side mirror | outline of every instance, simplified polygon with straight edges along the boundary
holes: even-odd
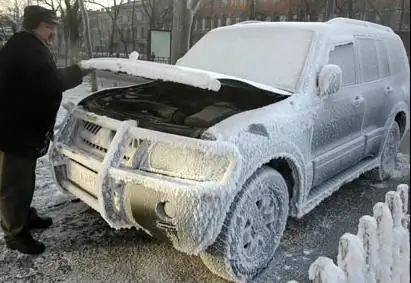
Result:
[[[324,96],[328,96],[337,93],[341,87],[342,83],[342,72],[341,68],[337,65],[329,64],[330,65],[325,65],[320,72],[319,77],[318,75],[319,91],[319,96],[323,97]]]

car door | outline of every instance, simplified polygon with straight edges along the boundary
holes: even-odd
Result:
[[[363,36],[357,36],[356,41],[358,48],[358,54],[360,70],[359,79],[359,87],[364,95],[365,103],[365,111],[363,125],[363,130],[366,136],[367,143],[365,153],[365,155],[371,157],[377,155],[379,151],[384,135],[384,127],[391,110],[394,102],[392,98],[395,97],[394,93],[395,89],[391,82],[388,56],[386,48],[380,39]]]
[[[365,142],[365,138],[362,133],[362,125],[364,113],[364,99],[357,86],[358,78],[358,66],[354,38],[350,37],[342,41],[331,41],[329,45],[328,59],[324,64],[334,64],[340,66],[343,74],[343,82],[339,91],[327,97],[317,99],[312,141],[313,173],[313,188],[319,185],[361,161],[363,157]]]

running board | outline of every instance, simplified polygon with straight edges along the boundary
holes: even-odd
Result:
[[[345,171],[333,178],[316,187],[312,188],[309,193],[305,205],[302,210],[304,216],[316,207],[322,201],[330,196],[335,192],[339,190],[343,185],[352,181],[360,177],[363,173],[368,171],[374,168],[379,166],[379,158],[378,157],[374,158],[369,158],[364,160],[358,164],[351,168]]]

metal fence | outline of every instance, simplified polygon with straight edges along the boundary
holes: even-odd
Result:
[[[171,64],[170,58],[168,57],[152,56],[148,56],[145,54],[140,54],[138,59],[141,60],[146,61],[150,61],[158,63],[167,64]],[[112,58],[129,58],[129,54],[123,53],[119,53],[99,52],[94,52],[93,55],[94,58],[101,58],[105,57]],[[57,61],[61,61],[65,59],[63,54],[57,50],[52,50],[52,52]],[[82,56],[83,59],[88,59],[87,53],[83,53]]]

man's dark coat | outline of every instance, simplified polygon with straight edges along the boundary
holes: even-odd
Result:
[[[81,69],[76,65],[58,70],[52,54],[49,49],[41,40],[31,33],[22,31],[12,36],[0,52],[0,151],[22,157],[29,158],[38,158],[47,152],[49,145],[49,139],[52,135],[57,113],[62,100],[62,93],[66,90],[81,84],[83,75]]]

